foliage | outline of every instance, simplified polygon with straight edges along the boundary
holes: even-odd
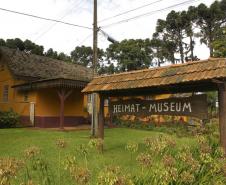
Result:
[[[157,66],[159,67],[166,62],[168,62],[168,61],[174,64],[176,61],[174,54],[176,51],[176,43],[173,41],[167,40],[167,38],[165,37],[161,38],[161,37],[158,33],[154,33],[151,41],[151,45],[152,47],[154,60],[157,60]]]
[[[0,128],[9,128],[16,127],[18,125],[19,121],[19,115],[12,110],[8,110],[10,111],[0,112]]]
[[[216,1],[209,6],[211,7],[207,7],[205,4],[201,4],[196,8],[197,16],[195,21],[196,25],[200,28],[200,31],[198,35],[200,37],[200,41],[208,46],[210,50],[210,55],[212,58],[213,54],[213,44],[216,39],[217,39],[219,32],[219,31],[225,22],[226,20],[226,5],[225,7],[226,1],[224,0],[220,1]]]
[[[128,71],[140,69],[149,68],[149,66],[153,63],[151,63],[153,56],[152,57],[151,41],[148,39],[143,40],[141,39],[133,40],[135,39],[130,39],[128,40],[123,40],[123,41],[112,44],[107,48],[106,53],[107,60],[110,62],[116,62],[118,67],[119,71]]]
[[[222,27],[224,28],[220,29],[219,33],[216,40],[213,43],[214,53],[214,57],[226,57],[226,27]]]
[[[101,75],[102,74],[113,74],[117,72],[118,72],[117,66],[116,68],[112,62],[111,64],[107,66],[105,65],[100,66],[99,71],[98,69],[98,73]]]
[[[154,123],[150,122],[148,123],[135,120],[136,121],[124,120],[123,120],[119,118],[114,118],[114,124],[119,127],[125,128],[129,128],[147,130],[159,132],[166,133],[170,135],[175,135],[178,137],[183,137],[194,136],[203,134],[207,135],[210,134],[214,134],[217,136],[219,135],[218,130],[218,124],[216,119],[212,119],[204,125],[202,124],[204,123],[199,120],[192,120],[194,121],[193,125],[188,124],[190,123],[173,122],[175,123],[163,123],[159,126],[156,126]]]
[[[87,66],[92,67],[93,57],[93,49],[90,47],[84,46],[85,45],[81,46],[77,46],[72,52],[71,50],[71,56],[72,62],[83,65],[83,66]],[[103,61],[104,51],[102,49],[98,49],[98,63],[96,64],[99,68],[101,62]]]
[[[161,37],[168,41],[172,41],[173,40],[176,47],[174,52],[179,52],[180,54],[180,59],[183,64],[185,59],[184,52],[185,54],[184,50],[186,46],[186,42],[185,44],[183,41],[186,36],[186,31],[187,29],[190,25],[190,20],[188,14],[187,15],[186,11],[178,12],[172,11],[167,15],[166,20],[158,20],[157,26],[156,29],[156,34],[162,34],[162,36]],[[172,63],[175,63],[173,60]]]

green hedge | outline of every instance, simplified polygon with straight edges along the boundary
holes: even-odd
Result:
[[[10,111],[0,111],[0,128],[9,128],[16,127],[18,125],[19,121],[19,115],[12,110],[8,110]]]

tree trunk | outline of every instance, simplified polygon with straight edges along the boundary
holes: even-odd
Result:
[[[209,43],[208,44],[210,52],[210,57],[213,57],[213,39],[214,41],[213,37],[213,33],[212,28],[210,25],[208,29],[209,33]]]
[[[191,57],[192,62],[194,59],[194,48],[192,36],[188,36],[190,37],[190,45]]]
[[[180,37],[179,42],[179,48],[180,54],[181,62],[184,63],[184,56],[183,47],[182,40]]]

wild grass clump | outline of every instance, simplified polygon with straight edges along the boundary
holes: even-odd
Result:
[[[0,158],[0,185],[10,185],[12,184],[12,180],[16,178],[19,172],[19,171],[24,165],[23,161],[15,159],[16,158],[12,158],[6,157],[8,158]]]
[[[137,131],[133,131],[134,135],[120,143],[121,139],[109,142],[117,142],[116,148],[111,148],[106,144],[104,154],[101,150],[105,141],[101,139],[93,139],[74,145],[68,139],[62,138],[54,140],[50,146],[51,150],[54,150],[54,164],[49,161],[43,148],[35,146],[31,146],[24,149],[23,154],[20,160],[12,158],[0,158],[0,185],[10,185],[14,184],[25,185],[59,185],[63,184],[92,185],[142,185],[146,184],[157,185],[197,185],[201,184],[210,185],[226,184],[226,162],[224,150],[219,145],[218,136],[215,130],[206,134],[199,134],[193,137],[179,138],[175,135],[166,134],[157,132],[151,134],[147,133],[145,138],[133,139]],[[105,139],[107,143],[110,141]]]
[[[108,166],[102,170],[98,175],[98,180],[97,184],[100,185],[134,185],[133,181],[131,179],[130,175],[124,172],[123,171],[119,166]]]
[[[226,184],[225,169],[225,154],[221,148],[211,141],[211,137],[198,136],[196,139],[197,145],[194,147],[176,147],[177,143],[173,141],[173,137],[169,136],[161,136],[151,138],[147,138],[144,140],[145,148],[145,153],[138,154],[137,159],[139,166],[141,166],[141,170],[140,174],[135,175],[134,180],[134,184],[144,184],[149,183],[154,185],[165,184],[163,185],[174,184],[185,184],[192,185],[205,184],[209,185],[216,184]]]

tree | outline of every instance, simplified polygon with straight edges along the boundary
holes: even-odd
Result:
[[[31,41],[30,40],[26,40],[24,41],[25,51],[29,52],[33,54],[42,55],[44,55],[44,47],[39,45],[37,45]]]
[[[69,56],[62,52],[61,51],[58,55],[57,59],[60,60],[66,61],[67,62],[71,61],[71,58]]]
[[[47,50],[45,54],[45,56],[55,59],[59,58],[58,57],[58,55],[57,51],[55,51],[51,48]]]
[[[157,61],[157,66],[160,67],[163,62],[164,64],[164,44],[163,40],[157,38],[153,38],[151,41],[151,43],[153,54],[154,59],[158,60]]]
[[[116,61],[120,72],[121,71],[128,71],[146,68],[149,68],[152,64],[153,54],[152,56],[151,41],[148,39],[143,40],[141,39],[133,40],[135,39],[131,39],[129,40],[123,40],[122,42],[118,42],[110,45],[106,50],[106,54],[107,60],[111,63]]]
[[[222,0],[221,2],[216,1],[209,7],[208,7],[204,4],[200,4],[197,8],[197,15],[196,23],[200,30],[199,35],[198,35],[200,38],[200,42],[206,44],[209,48],[210,52],[210,56],[213,57],[214,50],[213,49],[213,44],[216,39],[220,29],[223,24],[225,24],[226,20],[226,0]]]
[[[92,67],[93,57],[93,49],[91,47],[83,46],[78,46],[71,52],[71,56],[72,62],[85,66]],[[99,64],[103,61],[104,51],[102,49],[98,49],[98,62],[97,67],[101,65]]]
[[[176,61],[174,54],[175,53],[177,49],[176,44],[174,41],[167,40],[167,37],[163,36],[163,37],[158,34],[159,33],[154,33],[153,35],[153,39],[151,41],[151,45],[153,52],[154,59],[157,60],[157,66],[161,66],[161,64],[166,62],[170,62],[175,65]]]
[[[213,43],[214,53],[214,57],[226,57],[226,27],[224,28],[222,28],[219,33],[217,38]]]
[[[113,73],[117,72],[117,68],[115,67],[113,63],[112,62],[109,66],[103,65],[99,68],[98,73],[101,74],[115,74]]]
[[[192,37],[192,32],[190,18],[186,11],[178,12],[172,11],[167,15],[166,20],[163,20],[159,19],[157,23],[156,32],[162,39],[170,43],[170,44],[174,44],[176,47],[177,48],[175,52],[179,52],[180,56],[180,60],[183,64],[185,60],[185,53],[188,53],[188,44],[184,42],[184,40],[187,36],[188,32]],[[192,50],[193,52],[193,47]]]
[[[197,15],[197,11],[196,7],[192,6],[191,5],[186,13],[187,13],[187,27],[185,29],[186,34],[189,39],[189,43],[188,45],[189,47],[187,48],[188,50],[186,54],[188,54],[190,51],[190,56],[186,56],[185,60],[188,61],[190,60],[193,61],[198,59],[197,56],[194,55],[195,39],[195,34],[193,30],[194,30],[196,25],[195,26],[195,22]]]
[[[6,43],[4,39],[0,39],[0,46],[6,46]]]
[[[7,39],[6,42],[6,46],[10,48],[14,48],[18,49],[22,51],[25,49],[24,44],[22,40],[18,38],[14,38],[16,39]]]

